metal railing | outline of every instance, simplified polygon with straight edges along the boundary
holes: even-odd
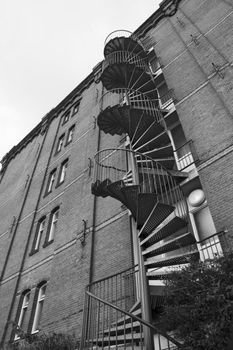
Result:
[[[94,181],[97,185],[103,182],[110,183],[121,181],[124,186],[135,185],[139,185],[139,193],[156,193],[158,198],[158,202],[174,206],[176,215],[182,218],[187,217],[187,206],[180,188],[175,177],[171,175],[169,171],[158,162],[155,161],[151,158],[138,152],[133,151],[126,149],[115,149],[106,149],[98,152],[95,156],[95,162]]]
[[[136,35],[131,32],[127,30],[116,30],[112,32],[106,37],[104,44],[105,47],[107,43],[113,39],[117,37],[131,38],[132,40],[137,41],[139,45],[143,47],[143,45],[141,41]]]
[[[233,239],[228,233],[228,231],[221,231],[219,232],[214,234],[202,240],[197,242],[197,245],[200,252],[201,260],[214,259],[233,252]]]
[[[128,105],[134,108],[141,109],[145,111],[154,117],[156,121],[164,126],[164,121],[163,116],[161,112],[158,108],[158,99],[150,100],[147,95],[136,90],[125,88],[119,88],[117,89],[113,89],[106,92],[102,95],[99,101],[101,111],[102,111],[109,107],[118,106]]]
[[[194,148],[194,145],[192,140],[190,140],[186,142],[181,146],[174,150],[174,153],[178,170],[183,170],[190,166],[192,164],[193,164],[198,161],[198,158]]]
[[[120,346],[124,349],[133,349],[137,348],[144,350],[144,338],[145,328],[150,329],[153,333],[157,335],[154,339],[156,350],[163,350],[165,341],[166,341],[166,349],[183,349],[181,344],[165,332],[160,331],[156,327],[137,316],[132,313],[128,312],[113,304],[87,291],[86,290],[85,298],[83,330],[82,333],[81,346],[81,350],[88,349],[92,350],[109,348],[112,346],[116,347]],[[114,314],[114,321],[111,315]]]
[[[118,273],[96,281],[88,285],[86,289],[93,294],[119,307],[124,310],[129,311],[133,306],[140,298],[139,275],[138,266],[134,266]]]
[[[103,62],[102,69],[103,72],[105,68],[114,64],[124,63],[131,64],[137,67],[142,69],[145,73],[150,73],[150,69],[148,64],[147,59],[142,58],[140,55],[132,53],[133,52],[127,51],[116,51],[107,55]]]

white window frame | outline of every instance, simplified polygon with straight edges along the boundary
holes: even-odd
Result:
[[[67,140],[67,144],[70,144],[68,143],[72,142],[75,128],[75,125],[71,126],[71,127],[68,132]]]
[[[70,110],[69,110],[65,112],[63,118],[63,124],[67,123],[69,119],[70,115]]]
[[[39,248],[40,243],[42,235],[44,231],[45,227],[45,218],[46,220],[45,216],[40,222],[39,220],[39,227],[38,227],[36,235],[37,235],[36,238],[35,247],[34,245],[33,250],[38,250]]]
[[[18,321],[17,326],[19,328],[21,327],[22,323],[23,319],[24,321],[25,315],[26,313],[28,308],[30,297],[30,295],[31,291],[29,291],[24,294],[24,295],[22,304]],[[17,333],[17,330],[14,338],[14,340],[20,339],[20,338]]]
[[[56,209],[56,210],[52,212],[52,216],[50,225],[49,229],[48,242],[51,242],[54,238],[57,227],[57,225],[59,214],[59,208]]]
[[[32,329],[31,333],[35,333],[39,332],[39,326],[43,309],[44,300],[45,298],[45,294],[47,283],[44,283],[44,284],[40,286],[36,303],[36,307],[34,316]]]
[[[80,105],[80,101],[79,101],[75,103],[73,110],[73,115],[77,113],[78,113]]]
[[[56,170],[57,169],[53,170],[50,174],[48,186],[47,193],[50,193],[52,191],[56,176]]]
[[[59,184],[63,183],[65,181],[66,175],[68,164],[68,159],[62,163],[59,177]]]
[[[65,134],[64,134],[60,136],[58,140],[57,147],[56,151],[57,153],[61,151],[62,147],[64,142]]]

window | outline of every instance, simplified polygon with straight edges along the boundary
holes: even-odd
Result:
[[[65,134],[64,134],[59,137],[57,145],[56,152],[57,153],[61,151],[64,140]]]
[[[55,169],[50,173],[48,182],[46,192],[46,194],[50,193],[52,191],[54,182],[55,182],[56,173],[56,169]]]
[[[69,110],[64,114],[63,118],[63,122],[62,125],[66,123],[67,122],[68,122],[70,115],[70,110]]]
[[[59,207],[55,207],[57,208],[54,208],[50,215],[49,223],[45,241],[44,246],[45,247],[49,244],[53,242],[55,235],[55,233],[57,229],[57,225],[59,214]]]
[[[31,254],[31,255],[39,250],[39,249],[41,238],[45,228],[45,221],[46,217],[45,216],[39,220],[37,224],[36,232],[35,237],[33,243]]]
[[[66,159],[61,165],[60,171],[59,175],[58,184],[59,185],[65,181],[66,174],[68,165],[68,159]]]
[[[77,113],[79,111],[80,101],[78,102],[74,105],[73,111],[73,115]]]
[[[43,306],[45,297],[45,293],[47,284],[45,281],[43,284],[38,287],[37,288],[37,292],[35,296],[35,304],[36,302],[35,313],[33,319],[32,329],[32,333],[38,332],[39,330],[40,323],[42,314]]]
[[[25,325],[25,321],[28,308],[30,297],[30,290],[28,291],[26,291],[22,294],[21,299],[19,306],[20,313],[19,314],[17,325],[19,329],[23,329],[24,325]],[[20,338],[17,331],[16,331],[15,335],[14,340],[16,340]]]
[[[71,127],[68,132],[66,143],[66,144],[70,144],[68,143],[72,142],[75,128],[75,125],[71,126]]]

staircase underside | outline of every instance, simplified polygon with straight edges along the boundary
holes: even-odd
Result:
[[[152,99],[156,99],[158,98],[155,85],[149,72],[142,68],[138,66],[125,62],[120,63],[116,63],[107,65],[104,69],[102,73],[100,78],[104,86],[108,91],[113,89],[122,88],[127,88],[137,90],[142,93],[146,94],[148,98]]]
[[[106,57],[113,52],[126,51],[134,53],[136,55],[140,55],[140,57],[145,58],[147,57],[147,53],[146,53],[141,45],[135,40],[129,37],[128,38],[121,36],[123,37],[115,37],[108,42],[107,43],[104,48],[104,56]]]

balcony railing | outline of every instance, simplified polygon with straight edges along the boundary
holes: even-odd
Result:
[[[187,168],[192,164],[196,163],[198,160],[198,158],[194,148],[194,145],[192,140],[190,140],[186,142],[181,146],[174,150],[174,153],[178,170],[183,170]]]
[[[120,37],[130,38],[135,41],[136,41],[143,47],[142,43],[138,37],[134,34],[131,32],[127,30],[115,30],[109,34],[105,40],[104,45],[105,47],[108,42],[117,37],[119,38]]]
[[[146,59],[142,58],[140,55],[132,53],[133,52],[127,51],[116,51],[106,56],[105,60],[103,61],[102,70],[104,72],[105,68],[114,64],[118,64],[123,63],[131,64],[137,67],[142,69],[145,73],[150,73],[150,69]]]
[[[161,203],[167,204],[175,207],[175,214],[178,216],[183,218],[187,216],[187,206],[180,188],[175,177],[172,176],[167,169],[163,167],[160,163],[153,160],[153,159],[138,152],[125,149],[106,149],[97,153],[95,157],[95,181],[94,185],[97,186],[102,183],[111,183],[121,181],[123,186],[138,185],[140,193],[156,193],[158,197],[158,201]]]
[[[233,238],[229,236],[228,232],[226,231],[223,231],[216,233],[202,240],[197,242],[198,248],[200,252],[201,260],[212,259],[220,257],[226,254],[231,253],[233,252]]]
[[[154,117],[157,122],[164,125],[164,120],[161,112],[158,108],[158,99],[153,100],[149,99],[146,95],[136,90],[123,88],[115,89],[109,91],[102,95],[99,102],[101,110],[104,110],[108,107],[129,105],[130,106],[137,109],[141,109],[145,111]]]

